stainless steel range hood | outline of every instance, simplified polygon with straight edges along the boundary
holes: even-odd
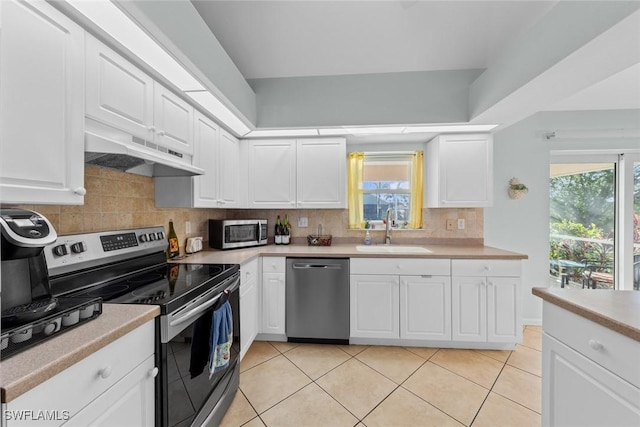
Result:
[[[204,174],[204,170],[192,165],[171,154],[160,152],[155,153],[153,149],[145,147],[146,141],[103,126],[87,120],[85,128],[85,163],[115,169],[126,172],[155,177],[192,176]],[[176,161],[171,158],[176,157]]]

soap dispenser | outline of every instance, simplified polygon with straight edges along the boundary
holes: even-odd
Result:
[[[370,233],[368,228],[366,231],[366,232],[364,240],[364,244],[367,245],[371,245],[371,238]]]

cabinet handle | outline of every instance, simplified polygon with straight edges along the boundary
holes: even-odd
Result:
[[[588,342],[589,346],[594,350],[598,351],[602,351],[604,348],[603,344],[598,341],[594,339],[590,339]]]
[[[161,130],[159,132],[158,130],[158,135],[161,136],[165,136],[166,132],[165,134],[165,131]]]
[[[487,285],[485,281],[483,281],[480,283],[482,287],[486,287]]]
[[[493,286],[493,284],[490,280],[488,283],[488,286]]]
[[[402,265],[400,264],[399,263],[396,267],[398,268],[396,269],[402,269]]]
[[[98,371],[98,375],[102,378],[105,379],[109,377],[112,373],[112,368],[109,364]]]
[[[486,272],[490,271],[490,267],[486,265],[484,267],[484,271],[488,271]]]
[[[81,196],[87,195],[86,194],[87,192],[85,188],[83,187],[78,187],[73,190],[74,194]]]
[[[156,130],[155,126],[149,126],[148,129],[151,132],[155,132]]]
[[[148,376],[151,378],[155,378],[158,374],[159,370],[157,367],[155,367],[148,372]]]

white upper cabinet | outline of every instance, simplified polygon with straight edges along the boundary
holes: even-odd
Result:
[[[242,208],[246,206],[246,170],[242,168],[241,157],[241,151],[242,149],[240,141],[224,129],[220,129],[219,149],[218,156],[219,160],[218,165],[218,178],[219,184],[218,195],[219,207],[228,208]]]
[[[296,140],[270,140],[268,141],[249,141],[249,159],[248,184],[249,208],[294,208],[296,204]]]
[[[193,144],[194,110],[192,106],[164,87],[155,81],[154,90],[154,116],[155,142],[169,149],[177,150],[180,153],[193,154]]]
[[[328,139],[282,140],[271,140],[249,141],[248,166],[249,164],[248,180],[248,208],[346,208],[346,144],[343,138]]]
[[[189,207],[212,208],[233,208],[244,207],[246,199],[242,197],[245,180],[242,179],[240,144],[238,140],[203,114],[196,110],[194,124],[194,157],[195,165],[206,171],[203,175],[191,177],[155,177],[155,202],[157,207]]]
[[[342,139],[310,139],[308,140],[299,140],[297,146],[297,208],[344,208],[346,204],[346,141]]]
[[[86,39],[86,115],[95,120],[126,132],[132,135],[161,146],[163,150],[171,150],[188,155],[193,155],[194,109],[190,104],[157,82],[125,58],[95,38],[87,34]]]
[[[86,115],[101,122],[112,125],[135,136],[147,140],[153,140],[153,120],[154,100],[153,96],[154,84],[153,79],[127,60],[92,36],[87,34],[86,39]]]
[[[431,208],[444,207],[490,207],[493,202],[493,143],[491,134],[465,134],[463,135],[442,135],[435,138],[427,144],[426,153],[426,182],[425,207]]]
[[[44,1],[0,1],[0,8],[0,117],[0,203],[82,204],[84,193],[84,139],[83,131],[84,109],[84,75],[83,70],[84,30]]]

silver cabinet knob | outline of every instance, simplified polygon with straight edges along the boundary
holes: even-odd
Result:
[[[78,187],[73,190],[74,194],[81,196],[87,195],[86,194],[87,192],[85,188],[83,187]]]

